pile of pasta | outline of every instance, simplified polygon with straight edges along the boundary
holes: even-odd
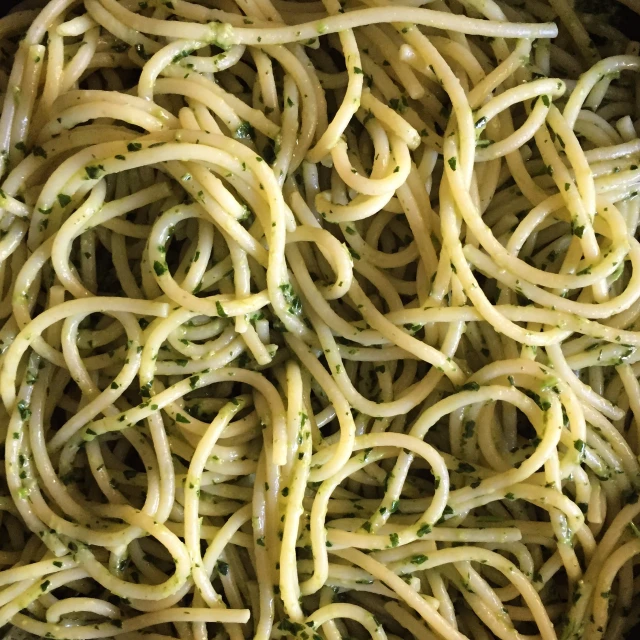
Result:
[[[301,640],[619,639],[640,620],[640,244],[640,74],[639,45],[614,27],[619,4],[562,0],[54,0],[26,3],[0,20],[0,433],[5,442],[0,484],[0,623],[36,636],[56,639],[197,640],[293,638]]]

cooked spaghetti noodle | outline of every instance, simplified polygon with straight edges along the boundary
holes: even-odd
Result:
[[[0,423],[5,441],[0,497],[0,624],[54,639],[314,639],[619,639],[640,620],[640,246],[636,238],[640,217],[640,45],[618,32],[606,10],[566,0],[193,0],[35,0],[0,19],[0,347]]]

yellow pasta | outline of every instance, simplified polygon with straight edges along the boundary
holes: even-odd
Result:
[[[617,640],[640,623],[640,244],[640,44],[630,38],[637,0],[606,4],[579,0],[30,0],[0,19],[0,432],[5,441],[0,488],[0,628],[51,639],[204,640],[470,639]]]

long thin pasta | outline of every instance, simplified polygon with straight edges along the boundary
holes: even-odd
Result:
[[[30,0],[0,20],[0,433],[5,441],[0,488],[0,622],[37,637],[209,640],[328,639],[618,639],[640,620],[640,244],[640,44],[617,29],[639,9],[635,0],[613,7],[573,0],[200,0]]]

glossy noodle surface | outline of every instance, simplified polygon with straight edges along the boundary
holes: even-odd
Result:
[[[51,639],[192,640],[367,640],[621,640],[640,619],[640,243],[640,47],[627,23],[640,13],[638,0],[591,2],[567,0],[199,0],[55,0],[25,3],[0,21],[0,434],[4,442],[0,479],[0,625]]]

